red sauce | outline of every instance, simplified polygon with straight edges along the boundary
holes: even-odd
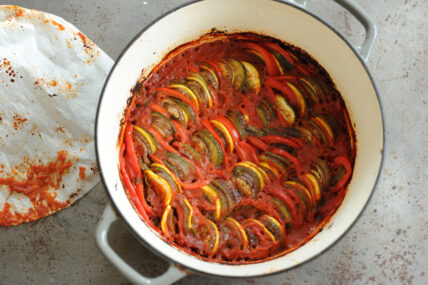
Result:
[[[135,86],[133,98],[127,110],[119,141],[121,145],[120,168],[122,179],[130,199],[143,219],[168,241],[185,251],[204,259],[227,263],[242,263],[257,262],[282,255],[299,247],[319,232],[342,202],[352,171],[355,155],[355,137],[344,102],[326,71],[311,57],[300,49],[272,38],[249,34],[218,35],[212,34],[174,50],[144,79]]]
[[[0,212],[0,226],[6,226],[17,225],[21,223],[39,219],[68,206],[71,201],[60,202],[56,200],[56,195],[49,190],[56,189],[60,189],[63,175],[68,171],[72,164],[68,157],[68,153],[62,150],[58,152],[56,160],[45,165],[41,164],[40,165],[32,164],[28,168],[25,179],[19,179],[14,175],[4,177],[0,177],[0,186],[7,186],[12,194],[13,192],[25,194],[28,197],[33,205],[26,214],[11,210],[11,205],[6,201],[4,208]]]
[[[82,166],[80,166],[79,169],[79,176],[81,180],[84,180],[86,178],[86,174],[85,173],[86,167]]]

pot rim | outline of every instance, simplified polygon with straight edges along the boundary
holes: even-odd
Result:
[[[273,272],[264,273],[251,276],[229,276],[201,271],[186,266],[179,261],[171,258],[166,254],[154,248],[144,239],[139,237],[133,227],[118,209],[115,202],[108,189],[105,177],[104,177],[100,161],[100,155],[98,149],[98,122],[101,103],[103,101],[106,87],[117,65],[128,50],[140,37],[143,33],[154,25],[160,20],[176,11],[193,4],[205,1],[203,0],[194,0],[178,6],[164,13],[152,21],[144,27],[137,34],[126,46],[120,54],[111,69],[105,81],[100,97],[97,108],[95,122],[95,137],[94,135],[96,159],[100,170],[101,180],[108,195],[109,200],[120,217],[135,238],[153,253],[163,259],[184,269],[201,275],[222,278],[235,279],[265,277],[283,273],[289,270],[297,268],[317,258],[323,254],[342,239],[354,226],[364,212],[372,198],[376,188],[384,162],[385,142],[385,127],[383,107],[376,84],[372,75],[365,62],[354,46],[335,28],[316,14],[293,3],[287,2],[280,0],[265,0],[279,3],[290,6],[303,12],[312,17],[335,33],[351,50],[358,59],[363,67],[369,78],[372,86],[375,92],[380,109],[382,130],[382,143],[381,158],[379,167],[374,184],[366,203],[356,218],[350,225],[337,239],[324,249],[299,264]],[[245,266],[244,263],[239,265]],[[209,261],[202,260],[206,262],[211,262]],[[230,266],[234,266],[232,263]]]

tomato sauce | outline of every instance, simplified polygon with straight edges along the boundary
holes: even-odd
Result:
[[[208,260],[235,264],[258,262],[285,254],[299,247],[319,232],[342,202],[350,178],[355,157],[355,137],[344,102],[326,71],[306,52],[296,47],[269,37],[246,33],[242,34],[210,34],[174,50],[145,78],[138,82],[133,91],[134,95],[127,109],[120,138],[120,173],[128,196],[143,219],[164,238],[182,250]]]
[[[41,164],[31,164],[28,168],[25,179],[18,179],[15,175],[0,177],[0,186],[4,186],[8,187],[11,193],[20,193],[26,195],[30,200],[33,206],[25,214],[11,209],[11,205],[7,201],[0,213],[0,226],[18,225],[24,222],[33,221],[41,218],[66,207],[70,204],[69,200],[62,202],[56,200],[56,194],[51,191],[53,189],[59,189],[61,186],[62,178],[68,171],[72,165],[67,152],[62,150],[57,153],[56,160],[45,165]]]

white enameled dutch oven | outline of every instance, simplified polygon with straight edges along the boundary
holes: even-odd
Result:
[[[352,0],[335,0],[359,19],[367,31],[363,45],[355,49],[333,28],[303,8],[304,0],[296,1],[293,4],[270,0],[206,0],[186,5],[173,11],[162,17],[144,29],[129,45],[116,63],[106,82],[98,110],[96,126],[96,149],[103,180],[113,206],[107,206],[96,230],[96,236],[99,247],[109,260],[130,280],[138,284],[160,284],[171,283],[190,273],[194,273],[225,277],[256,277],[280,272],[296,266],[318,255],[332,245],[350,228],[364,208],[370,197],[376,183],[382,160],[383,148],[383,123],[380,105],[375,85],[365,64],[376,37],[376,27],[365,13]],[[306,244],[291,253],[275,259],[259,263],[243,265],[229,265],[205,261],[190,255],[169,244],[143,221],[132,206],[126,195],[119,176],[118,165],[118,138],[121,120],[133,87],[141,76],[147,75],[151,69],[159,63],[165,55],[176,47],[210,32],[213,28],[228,32],[253,32],[268,35],[288,42],[305,50],[317,60],[329,73],[343,97],[355,127],[357,142],[357,152],[353,176],[343,203],[322,231]],[[108,244],[107,233],[111,224],[119,215],[140,241],[171,264],[167,272],[153,280],[142,276],[119,257]]]

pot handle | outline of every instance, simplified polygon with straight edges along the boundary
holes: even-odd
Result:
[[[353,0],[333,0],[345,9],[355,17],[363,26],[365,30],[365,37],[363,42],[361,46],[355,47],[364,61],[367,62],[370,55],[376,39],[377,35],[377,27],[375,23],[367,13]],[[302,8],[305,8],[307,0],[289,0]]]
[[[124,261],[111,247],[108,242],[107,235],[112,223],[118,219],[116,214],[113,209],[111,204],[108,204],[103,213],[96,229],[96,239],[98,247],[106,257],[127,279],[136,284],[149,284],[153,285],[160,284],[170,284],[186,276],[187,274],[179,269],[171,262],[167,271],[161,275],[155,278],[149,278],[142,275]]]

